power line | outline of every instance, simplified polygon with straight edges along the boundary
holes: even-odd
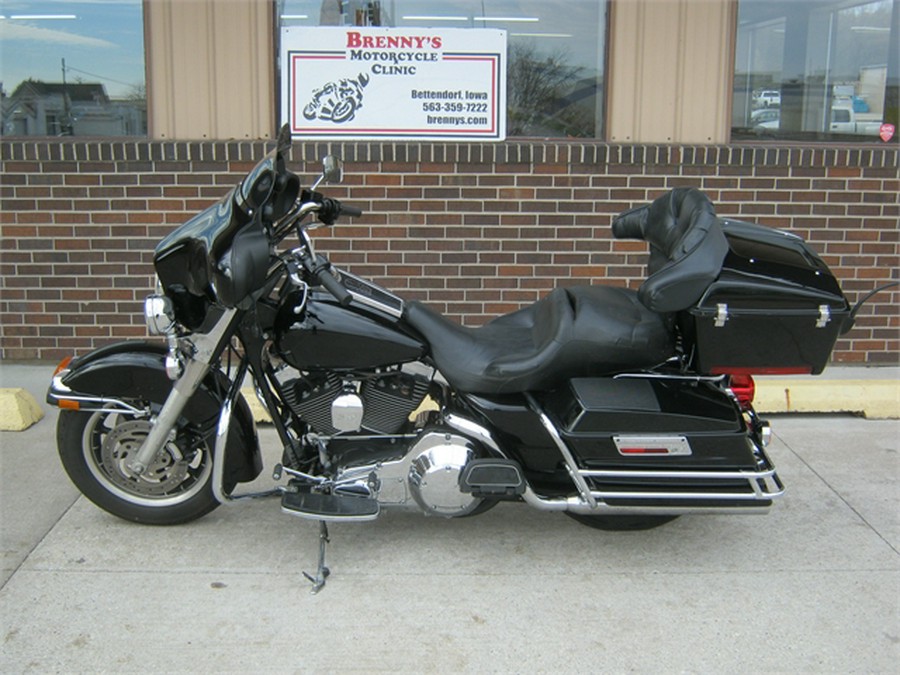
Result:
[[[118,84],[130,87],[135,86],[135,83],[130,83],[121,81],[111,78],[93,73],[69,66],[65,66],[67,71],[72,71]]]

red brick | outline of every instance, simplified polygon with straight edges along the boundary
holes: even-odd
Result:
[[[900,261],[896,161],[892,168],[844,166],[778,167],[731,165],[677,165],[675,146],[657,165],[567,163],[581,154],[577,149],[539,144],[535,153],[548,160],[534,166],[527,163],[440,162],[347,163],[346,184],[323,191],[367,210],[365,217],[316,234],[320,249],[357,272],[368,274],[407,297],[433,302],[468,325],[479,325],[496,314],[535,300],[558,284],[596,282],[636,288],[645,272],[646,243],[613,241],[608,225],[617,212],[652,199],[669,187],[703,185],[721,213],[800,232],[833,264],[851,300],[885,281]],[[36,171],[27,174],[3,167],[3,238],[4,302],[36,303],[32,312],[15,314],[7,325],[43,327],[37,336],[16,335],[0,326],[0,344],[6,357],[27,353],[30,357],[55,358],[70,349],[83,350],[114,339],[144,336],[140,302],[152,285],[152,251],[157,240],[220,197],[255,162],[234,160],[193,167],[187,162],[127,162],[118,167],[112,162],[24,162]],[[899,344],[888,335],[900,327],[899,292],[866,306],[858,328],[835,349],[834,359],[877,363],[897,361]],[[448,143],[439,151],[449,158],[470,156]],[[319,173],[319,163],[310,161],[300,175]],[[480,149],[471,157],[490,158],[492,150]]]

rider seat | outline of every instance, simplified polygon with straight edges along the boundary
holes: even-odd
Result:
[[[501,316],[478,328],[465,327],[451,321],[418,302],[408,303],[406,311],[406,320],[426,338],[431,347],[431,354],[440,371],[455,388],[475,393],[498,394],[551,389],[572,377],[603,374],[630,368],[650,367],[665,361],[674,351],[673,337],[663,316],[648,310],[640,303],[634,291],[618,287],[587,286],[571,288],[558,288],[536,303],[509,314]]]
[[[445,318],[418,301],[406,304],[405,319],[431,346],[431,355],[439,370],[456,389],[473,393],[505,394],[554,389],[570,378],[602,375],[655,367],[675,354],[674,320],[671,314],[694,304],[720,271],[728,245],[708,198],[697,190],[676,189],[651,204],[628,212],[617,218],[613,226],[616,237],[638,237],[651,242],[650,275],[638,292],[625,288],[602,286],[559,288],[532,305],[493,320],[479,328],[464,327]]]

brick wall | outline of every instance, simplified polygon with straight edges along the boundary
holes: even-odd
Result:
[[[638,286],[644,270],[644,243],[612,240],[609,227],[612,216],[676,186],[698,186],[709,194],[720,214],[790,229],[809,240],[833,268],[851,302],[863,293],[898,276],[900,262],[897,148],[616,146],[596,143],[523,141],[496,144],[342,143],[297,143],[291,164],[305,179],[318,172],[318,158],[329,151],[345,158],[346,183],[326,192],[367,210],[364,217],[316,234],[320,250],[331,254],[333,260],[410,298],[425,300],[471,326],[534,301],[556,285],[593,282]],[[262,142],[40,141],[0,141],[2,249],[0,263],[0,344],[3,359],[54,359],[120,339],[144,337],[142,300],[153,287],[152,251],[155,243],[177,225],[224,194],[269,148]],[[900,291],[882,293],[863,309],[853,332],[838,342],[835,361],[876,364],[900,361]]]

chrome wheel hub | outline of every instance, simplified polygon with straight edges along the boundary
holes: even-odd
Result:
[[[110,481],[117,486],[132,493],[153,497],[161,497],[169,494],[185,481],[191,464],[174,441],[170,441],[166,443],[154,462],[139,476],[134,475],[127,467],[127,460],[139,450],[152,427],[147,420],[122,421],[105,436],[101,447],[100,460]]]

